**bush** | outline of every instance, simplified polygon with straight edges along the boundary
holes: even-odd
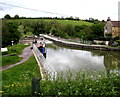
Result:
[[[120,47],[120,40],[116,40],[116,41]]]
[[[100,74],[97,76],[93,75],[93,77],[91,74],[91,76],[86,72],[78,72],[76,75],[75,79],[73,79],[73,77],[71,73],[67,74],[66,79],[65,77],[64,79],[62,74],[56,79],[58,80],[52,81],[42,81],[41,84],[41,95],[47,95],[52,96],[54,95],[59,96],[63,95],[64,96],[100,96],[98,95],[103,96],[118,96],[120,95],[119,90],[120,90],[119,86],[120,86],[119,82],[120,80],[120,76],[117,75],[119,74],[110,74],[109,76],[101,74]]]
[[[83,97],[84,96],[88,96],[92,97],[94,96],[111,97],[119,97],[120,95],[120,77],[118,73],[114,73],[107,75],[106,75],[103,73],[96,75],[94,71],[94,74],[90,74],[84,71],[79,71],[81,72],[77,72],[74,76],[71,72],[67,72],[65,77],[64,75],[63,77],[63,73],[59,73],[58,78],[57,76],[56,80],[51,81],[49,80],[41,80],[40,83],[40,96],[79,96]],[[3,72],[4,75],[3,80],[3,91],[5,92],[2,94],[7,96],[10,95],[31,95],[31,86],[30,81],[31,83],[31,77],[34,77],[34,72],[36,75],[35,71],[39,69],[32,65],[29,65],[30,62],[34,62],[32,61],[25,63],[27,64],[19,65],[19,67],[13,67],[15,68],[7,71],[8,72]],[[9,76],[10,78],[11,79],[7,80]],[[12,73],[14,76],[11,76]],[[16,78],[15,74],[16,75],[18,76]],[[22,72],[20,71],[22,68]],[[37,73],[39,73],[38,71]],[[26,79],[27,77],[27,81]],[[34,67],[36,68],[33,68]],[[17,73],[14,73],[15,72]]]
[[[107,33],[104,35],[108,38],[111,38],[112,37],[112,33]]]

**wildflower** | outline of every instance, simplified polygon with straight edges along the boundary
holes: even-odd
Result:
[[[93,78],[93,75],[91,75],[91,78]]]
[[[0,93],[3,93],[5,91],[0,91]]]
[[[12,84],[12,87],[14,87],[14,84]]]
[[[8,86],[10,85],[6,86],[4,87],[10,87]]]
[[[91,91],[92,91],[92,88],[88,89]]]
[[[98,77],[101,77],[101,75],[98,75]]]
[[[61,92],[58,92],[58,95],[61,95]]]

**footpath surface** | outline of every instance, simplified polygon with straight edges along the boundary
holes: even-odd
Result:
[[[30,56],[34,55],[33,54],[32,50],[29,48],[32,46],[29,46],[24,49],[22,54],[20,55],[19,56],[19,57],[23,57],[23,58],[20,62],[7,66],[0,68],[0,71],[3,71],[13,67],[22,63],[28,60]]]

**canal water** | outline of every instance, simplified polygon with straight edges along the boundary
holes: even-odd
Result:
[[[46,60],[49,64],[50,65],[58,72],[65,72],[70,70],[70,71],[74,72],[78,72],[82,70],[82,71],[84,70],[89,72],[93,72],[94,71],[99,73],[100,72],[106,72],[107,74],[110,73],[115,72],[119,72],[120,74],[120,52],[112,51],[107,51],[91,50],[84,50],[67,48],[58,46],[54,44],[48,44],[47,47],[47,56]]]

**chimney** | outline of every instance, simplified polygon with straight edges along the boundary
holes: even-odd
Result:
[[[107,21],[111,21],[110,17],[108,17]]]

